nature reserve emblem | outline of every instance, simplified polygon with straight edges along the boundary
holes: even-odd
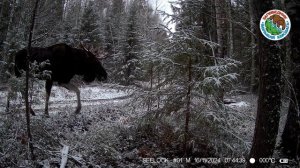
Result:
[[[284,12],[280,10],[269,10],[263,15],[260,21],[260,29],[262,33],[267,39],[275,41],[281,40],[287,36],[291,28],[291,23],[289,18],[287,14]]]

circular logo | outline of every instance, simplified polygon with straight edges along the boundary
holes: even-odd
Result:
[[[291,28],[291,23],[289,18],[287,14],[284,12],[280,10],[269,10],[263,15],[260,21],[260,29],[262,33],[267,39],[275,41],[281,40],[287,36]]]

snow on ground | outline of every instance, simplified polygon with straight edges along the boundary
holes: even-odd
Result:
[[[45,119],[41,119],[40,115],[44,114],[45,92],[44,87],[40,87],[33,93],[33,108],[37,113],[37,117],[33,117],[34,123],[37,124],[40,120],[46,123],[46,125],[49,131],[55,131],[58,127],[64,138],[59,139],[73,148],[79,148],[71,153],[75,155],[77,151],[80,155],[90,156],[88,152],[94,148],[94,144],[90,144],[89,148],[85,152],[80,149],[87,146],[78,146],[78,144],[88,144],[94,141],[93,139],[98,136],[101,139],[96,139],[95,142],[103,142],[103,144],[107,144],[112,140],[106,137],[118,135],[116,131],[114,131],[115,126],[130,127],[142,114],[141,110],[131,110],[127,103],[134,100],[131,97],[133,91],[128,89],[120,89],[120,86],[107,85],[88,85],[80,88],[81,93],[82,107],[81,114],[77,115],[73,115],[76,107],[76,94],[64,88],[55,86],[53,87],[50,98],[49,110],[50,118]],[[232,118],[230,118],[233,125],[229,125],[234,127],[235,135],[242,140],[250,147],[254,131],[256,110],[257,110],[257,97],[253,95],[239,95],[237,96],[232,96],[231,103],[225,105],[230,109],[225,113]],[[6,103],[7,91],[0,91],[0,112],[4,112]],[[22,96],[18,93],[18,99],[12,102],[12,109],[25,108],[20,98]],[[78,130],[85,130],[84,135],[82,132],[78,133]],[[281,121],[280,128],[283,128],[283,124]],[[110,148],[109,146],[103,149]],[[113,137],[112,139],[118,139]]]
[[[87,85],[79,88],[81,93],[81,101],[83,106],[87,106],[100,104],[111,101],[116,103],[120,100],[117,99],[122,99],[130,96],[131,92],[127,91],[121,90],[107,86],[91,86]],[[49,109],[54,108],[62,107],[66,106],[75,107],[78,105],[76,104],[77,98],[75,92],[70,91],[62,87],[54,86],[52,89],[50,98],[49,103]],[[33,94],[32,105],[33,109],[40,109],[38,110],[44,109],[45,97],[45,90],[42,86],[40,89],[35,90]],[[0,111],[4,111],[6,106],[7,95],[7,91],[0,91]],[[16,105],[20,106],[20,104],[24,108],[21,97],[21,93],[18,93],[17,99],[10,102],[12,105]]]
[[[95,100],[112,99],[119,98],[125,96],[126,96],[130,93],[119,90],[110,88],[108,88],[100,86],[94,87],[96,86],[89,87],[91,86],[80,87],[81,95],[81,100]],[[55,102],[56,101],[63,101],[67,99],[70,100],[76,100],[76,94],[73,92],[66,90],[65,88],[54,86],[52,90],[53,93],[54,91],[54,94],[52,94],[50,99]]]
[[[56,163],[56,159],[60,160],[60,156],[49,156],[47,152],[51,147],[51,152],[60,150],[60,144],[67,144],[71,148],[69,156],[78,156],[84,163],[99,164],[99,167],[109,167],[110,160],[115,161],[117,156],[122,158],[118,159],[119,164],[125,164],[126,161],[123,157],[122,151],[126,154],[127,150],[120,150],[114,146],[126,140],[127,137],[121,138],[118,136],[123,128],[130,128],[141,113],[131,109],[132,108],[126,104],[132,100],[132,90],[124,87],[110,84],[104,85],[88,85],[80,87],[82,108],[80,114],[73,115],[77,105],[76,100],[76,94],[64,88],[55,86],[51,93],[49,104],[49,112],[50,118],[44,118],[45,90],[43,86],[39,87],[35,86],[32,103],[32,107],[36,113],[32,118],[32,128],[34,136],[37,140],[35,146],[42,150],[39,159],[45,159],[53,165]],[[11,111],[20,112],[16,114],[24,114],[24,102],[22,103],[20,94],[17,100],[11,101]],[[6,91],[0,91],[0,113],[5,111],[7,93]],[[7,117],[12,115],[2,115],[3,122]],[[73,168],[72,160],[67,165]],[[107,163],[103,162],[104,159],[109,159]],[[22,118],[25,115],[15,115]],[[48,140],[51,133],[52,139]],[[0,119],[0,125],[3,123]],[[19,130],[24,126],[20,126]],[[19,121],[24,123],[24,120]],[[8,146],[11,143],[7,142]]]
[[[243,107],[247,107],[250,105],[248,103],[244,101],[240,101],[240,102],[233,103],[226,105],[232,108],[237,108],[235,107],[239,108]]]

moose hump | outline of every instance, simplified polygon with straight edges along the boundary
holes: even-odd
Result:
[[[286,26],[285,24],[285,20],[281,17],[278,15],[273,15],[269,17],[271,18],[270,19],[274,22],[273,23],[277,25],[277,27],[278,27],[282,26],[282,30],[284,30]]]

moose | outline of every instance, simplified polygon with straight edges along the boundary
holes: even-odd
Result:
[[[45,115],[49,117],[48,106],[49,100],[52,86],[54,82],[57,82],[59,86],[66,88],[67,90],[75,92],[77,96],[77,107],[75,113],[80,113],[81,107],[80,94],[80,90],[73,84],[69,81],[76,75],[83,76],[82,81],[89,83],[94,81],[96,77],[99,81],[103,81],[107,79],[107,74],[106,70],[102,66],[100,60],[91,52],[81,45],[83,49],[74,48],[66,44],[60,43],[62,44],[56,44],[45,48],[35,47],[31,48],[31,54],[29,57],[29,62],[36,62],[41,64],[47,61],[50,63],[39,70],[42,71],[48,70],[47,71],[51,72],[51,77],[46,79],[45,89],[46,89],[45,111]],[[15,73],[16,77],[21,77],[21,70],[26,70],[27,49],[22,49],[16,53],[15,60]],[[31,108],[32,115],[35,115],[34,111]]]

